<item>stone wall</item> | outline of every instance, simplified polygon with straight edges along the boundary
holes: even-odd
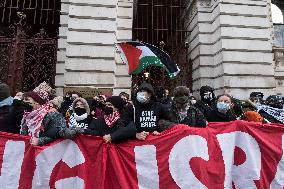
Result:
[[[187,40],[190,44],[189,55],[193,63],[193,89],[196,94],[202,85],[209,85],[215,88],[218,94],[226,92],[240,98],[247,98],[251,91],[260,91],[267,95],[275,93],[276,85],[282,85],[281,82],[275,80],[275,67],[272,50],[272,26],[270,18],[270,0],[244,0],[240,1],[232,0],[188,0],[187,15],[187,29],[192,31]],[[58,92],[62,93],[64,87],[79,87],[112,88],[115,95],[124,90],[130,93],[131,78],[128,74],[126,65],[123,65],[115,49],[115,42],[132,40],[133,0],[62,0],[61,21],[59,36],[58,62],[56,68],[56,84]]]
[[[189,13],[188,29],[192,31],[188,40],[190,44],[190,56],[193,61],[193,90],[197,93],[199,88],[203,85],[209,85],[215,88],[218,95],[225,92],[231,94],[238,98],[247,98],[252,91],[260,91],[267,95],[275,93],[275,83],[273,61],[271,34],[271,25],[269,17],[270,2],[266,0],[255,1],[251,0],[244,0],[240,1],[230,0],[199,0],[192,1],[188,8]]]
[[[133,13],[133,0],[118,0],[118,4],[117,29],[116,36],[117,42],[127,41],[131,41],[132,39],[132,35]],[[115,73],[115,84],[113,93],[116,95],[123,91],[128,93],[129,95],[130,93],[131,81],[131,76],[128,75],[128,67],[124,64],[122,62],[120,57],[117,52],[115,58],[116,62]]]
[[[274,47],[275,63],[275,70],[276,88],[276,94],[283,95],[284,95],[284,47]]]
[[[63,89],[65,85],[65,78],[64,78],[66,70],[65,69],[66,56],[67,36],[68,24],[69,4],[69,0],[61,0],[61,5],[60,24],[59,32],[58,47],[57,59],[56,70],[55,85],[57,90],[57,94],[61,94],[60,95],[63,93]]]
[[[64,87],[82,87],[105,88],[113,88],[115,92],[125,89],[130,88],[130,78],[127,77],[126,66],[116,62],[115,49],[115,42],[122,40],[129,40],[133,37],[131,36],[132,26],[132,1],[122,0],[62,0],[61,23],[59,38],[59,45],[56,84],[58,92],[61,95]]]

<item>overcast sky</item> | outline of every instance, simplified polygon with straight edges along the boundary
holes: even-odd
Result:
[[[272,17],[273,23],[283,23],[283,16],[281,11],[277,6],[272,4]]]

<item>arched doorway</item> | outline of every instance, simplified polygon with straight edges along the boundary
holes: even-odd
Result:
[[[280,8],[274,4],[271,4],[272,20],[274,24],[283,24],[283,14]]]
[[[284,19],[283,15],[284,7],[284,3],[279,1],[275,1],[277,0],[273,1],[273,2],[277,4],[271,4],[271,9],[273,25],[274,33],[274,44],[272,44],[276,47],[280,47],[283,48],[284,46],[284,24],[283,19]],[[280,9],[281,7],[282,9],[282,10]]]
[[[162,86],[172,91],[175,86],[180,85],[186,85],[191,87],[191,63],[187,56],[188,46],[185,40],[190,32],[185,29],[187,16],[185,12],[187,3],[187,1],[181,0],[136,0],[134,8],[133,36],[133,40],[143,41],[159,47],[168,53],[177,63],[181,71],[179,75],[173,80],[169,80],[166,75],[165,71],[160,68],[152,67],[147,68],[144,72],[133,77],[132,84],[137,85],[146,80],[155,86],[153,87]],[[148,77],[145,77],[145,72]]]
[[[9,85],[13,93],[20,91],[27,91],[32,89],[44,80],[54,87],[55,70],[57,47],[57,40],[60,16],[60,0],[2,0],[0,3],[0,82],[4,82]]]

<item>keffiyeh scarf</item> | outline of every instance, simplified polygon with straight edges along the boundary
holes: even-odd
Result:
[[[116,112],[113,112],[113,113],[109,115],[105,115],[104,118],[105,121],[108,127],[111,127],[109,128],[113,127],[114,123],[120,118],[120,114],[117,110]]]
[[[40,130],[43,128],[42,123],[43,120],[46,115],[49,111],[49,106],[48,104],[44,104],[39,108],[30,112],[24,112],[23,118],[21,124],[21,132],[23,129],[23,127],[25,124],[28,128],[28,135],[32,137],[39,137]]]

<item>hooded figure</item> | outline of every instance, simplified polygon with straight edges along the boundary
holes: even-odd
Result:
[[[88,128],[89,125],[92,120],[92,119],[90,116],[90,108],[87,102],[84,98],[77,98],[73,101],[72,106],[73,112],[70,117],[69,124],[69,128],[73,128],[77,127],[85,129]]]
[[[176,123],[185,124],[189,126],[198,127],[205,127],[206,125],[206,120],[204,116],[197,108],[192,105],[191,106],[190,97],[190,89],[185,86],[177,86],[174,91],[174,95],[172,107],[170,113],[170,121]]]
[[[201,100],[197,101],[195,105],[195,107],[196,107],[204,114],[208,113],[209,111],[213,110],[214,106],[215,106],[214,101],[215,103],[216,97],[215,99],[214,89],[209,86],[202,86],[200,89],[200,94]]]
[[[105,105],[103,109],[104,113],[104,117],[102,118],[94,119],[90,124],[88,128],[84,130],[84,134],[86,134],[98,136],[102,136],[105,142],[108,143],[114,142],[113,143],[121,142],[128,139],[133,138],[135,138],[136,134],[136,128],[133,122],[129,121],[129,119],[124,119],[128,117],[125,114],[126,103],[121,97],[117,96],[114,96],[107,98]]]
[[[164,105],[165,108],[170,109],[172,105],[172,101],[171,97],[169,97],[168,91],[162,87],[158,87],[158,88],[155,93],[156,93],[156,101],[159,102]]]
[[[160,103],[153,100],[155,94],[152,85],[148,83],[142,83],[138,89],[137,91],[134,112],[134,120],[137,130],[138,134],[137,132],[136,138],[140,140],[145,140],[147,136],[149,133],[153,133],[155,135],[164,130],[164,129],[160,127],[159,122],[161,120],[169,120],[169,113],[167,109]]]

